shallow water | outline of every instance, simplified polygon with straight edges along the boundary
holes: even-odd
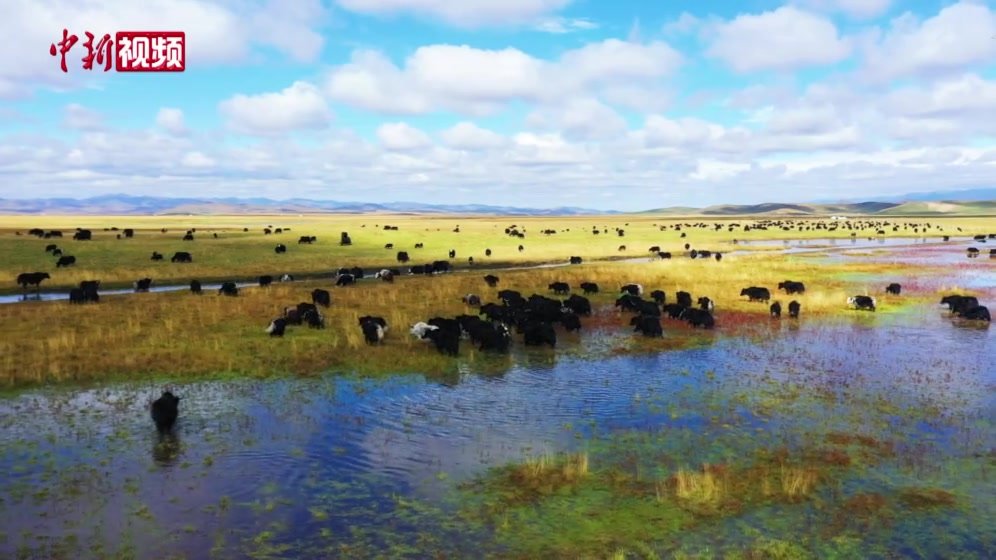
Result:
[[[503,549],[488,526],[453,515],[469,497],[457,491],[458,484],[499,465],[549,451],[589,449],[595,465],[619,452],[618,437],[654,437],[655,452],[667,452],[679,466],[731,460],[763,448],[804,446],[830,432],[859,433],[896,443],[896,459],[843,481],[845,494],[919,484],[948,489],[959,496],[958,509],[914,513],[890,526],[847,534],[868,545],[932,558],[962,553],[977,556],[995,544],[990,528],[996,506],[992,476],[996,398],[996,330],[958,324],[932,305],[894,314],[854,313],[831,321],[780,322],[775,335],[764,341],[722,337],[697,349],[595,360],[529,351],[502,375],[482,375],[468,368],[456,384],[443,385],[408,376],[372,381],[340,377],[176,384],[173,390],[183,398],[176,438],[159,439],[145,407],[158,388],[148,384],[116,385],[84,390],[31,391],[0,401],[0,557],[23,555],[78,558],[130,552],[140,558],[161,557],[164,549],[179,557],[200,558],[210,549],[227,558],[255,554],[289,558],[340,555],[426,558],[429,550],[457,557],[476,557]],[[818,525],[822,509],[812,502],[796,506],[777,506],[709,523],[685,535],[682,546],[743,545],[746,525],[790,541]]]
[[[69,300],[68,290],[60,292],[53,292],[45,291],[33,292],[29,290],[29,293],[13,295],[0,295],[0,304],[6,304],[35,301],[50,301]],[[164,285],[160,286],[154,285],[149,288],[148,292],[156,293],[189,290],[189,284],[181,285]],[[107,289],[109,290],[99,290],[100,297],[109,296],[137,294],[134,289]],[[202,284],[202,290],[209,293],[218,291],[222,283]],[[236,283],[237,287],[241,289],[259,285],[255,283]]]
[[[606,353],[623,340],[652,351],[656,342],[631,339],[622,327],[584,334],[581,343],[565,342],[556,351],[515,349],[511,364],[462,364],[460,378],[445,385],[409,375],[376,381],[334,376],[312,379],[186,383],[173,386],[183,400],[175,437],[159,438],[148,417],[147,403],[161,388],[145,383],[24,392],[0,402],[0,557],[64,558],[115,556],[202,558],[209,549],[219,557],[426,557],[436,553],[454,557],[479,557],[514,547],[489,524],[462,515],[477,497],[458,487],[492,467],[549,452],[586,449],[595,469],[633,453],[650,473],[741,460],[765,449],[806,449],[832,433],[859,434],[887,442],[897,451],[891,459],[853,472],[805,503],[772,505],[709,521],[653,544],[661,552],[739,549],[751,545],[755,533],[802,544],[819,556],[842,555],[837,539],[845,539],[863,557],[985,557],[996,545],[990,523],[996,516],[996,430],[996,330],[960,322],[935,305],[909,306],[886,313],[845,312],[828,319],[761,321],[741,334],[697,333],[706,343],[693,349],[606,358],[576,356],[578,348]],[[994,266],[984,258],[949,262],[953,244],[868,250],[813,251],[793,258],[841,259],[945,266],[943,277],[890,278],[888,272],[850,280],[878,285],[892,280],[903,282],[904,294],[950,286],[977,288],[986,299],[996,296]],[[941,488],[957,496],[956,507],[902,512],[873,526],[841,522],[838,502],[860,493],[891,495],[907,487]],[[693,336],[665,320],[666,338]]]

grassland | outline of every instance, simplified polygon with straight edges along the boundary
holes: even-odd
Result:
[[[584,264],[578,267],[502,271],[500,287],[544,294],[550,281],[598,282],[604,290],[592,300],[601,309],[585,323],[585,335],[563,335],[557,352],[612,353],[657,350],[707,342],[714,336],[768,336],[767,305],[745,302],[738,292],[751,284],[771,287],[788,278],[816,287],[800,297],[805,317],[840,314],[845,297],[857,293],[880,294],[883,287],[865,280],[883,272],[884,266],[854,262],[828,265],[761,251],[727,256],[722,262],[678,256],[685,241],[698,248],[724,251],[733,248],[732,235],[753,239],[826,237],[826,231],[753,231],[748,234],[686,228],[687,238],[672,230],[660,231],[658,226],[675,221],[624,216],[613,221],[585,218],[482,219],[397,216],[306,218],[246,216],[199,218],[6,218],[0,245],[6,287],[11,287],[18,271],[51,270],[53,278],[42,288],[67,287],[85,279],[100,279],[106,285],[147,276],[158,282],[245,278],[264,273],[324,273],[324,278],[249,289],[236,298],[178,292],[104,297],[98,306],[74,306],[64,302],[30,302],[0,306],[0,381],[5,387],[137,376],[163,378],[239,375],[307,374],[343,370],[371,373],[412,371],[438,376],[454,375],[463,359],[503,369],[510,358],[482,356],[465,344],[458,360],[444,357],[406,333],[409,324],[432,317],[473,312],[459,301],[462,294],[477,293],[486,301],[495,299],[495,291],[481,281],[485,264],[561,261],[574,254],[593,260],[619,256],[618,245],[627,244],[626,256],[645,256],[651,244],[677,253],[671,261]],[[374,282],[334,290],[325,330],[292,328],[284,339],[270,339],[262,330],[286,306],[309,300],[314,287],[331,288],[328,271],[337,266],[391,265],[396,250],[408,250],[416,263],[445,257],[452,247],[461,259],[473,253],[479,266],[438,277],[402,277],[393,284]],[[665,340],[644,341],[629,333],[628,318],[611,309],[620,283],[639,282],[649,289],[664,289],[671,299],[677,289],[716,300],[719,326],[713,333],[693,332],[682,324],[667,322]],[[44,240],[12,233],[38,227],[68,231],[71,223],[94,230],[94,241]],[[382,347],[365,346],[356,318],[369,314],[383,316],[392,327]],[[994,226],[990,220],[959,219],[933,221],[955,236],[981,233]],[[48,267],[44,244],[55,242],[80,259],[77,267],[56,271]],[[194,264],[151,263],[147,257],[154,250],[168,255],[179,249],[193,252]],[[883,298],[882,313],[935,295]],[[103,227],[136,228],[136,238],[121,241]],[[894,265],[887,272],[913,278],[927,271]],[[528,233],[524,241],[504,235],[503,229],[514,224]],[[259,230],[267,225],[292,228],[287,234],[264,236]],[[338,231],[350,231],[355,245],[339,247]],[[298,235],[317,235],[318,244],[297,246]],[[187,227],[198,229],[195,242],[179,241]],[[288,255],[276,255],[272,249],[278,241],[289,245]],[[555,226],[561,233],[545,238],[538,230]],[[608,228],[609,234],[592,235],[594,224]],[[626,237],[616,237],[612,227],[626,228]],[[486,246],[494,251],[490,262],[482,256]],[[423,251],[411,248],[417,240],[426,243]],[[383,231],[383,224],[397,225],[399,231]],[[384,243],[394,243],[395,250],[383,250]]]
[[[414,264],[447,258],[451,248],[457,252],[453,264],[466,267],[468,257],[474,257],[476,267],[565,261],[570,255],[581,255],[586,261],[646,256],[648,247],[658,245],[665,251],[681,252],[686,242],[694,248],[725,252],[742,246],[733,245],[733,240],[800,239],[828,237],[849,238],[851,231],[842,228],[831,234],[817,229],[784,231],[778,228],[731,232],[713,229],[711,224],[752,223],[750,218],[711,219],[640,216],[585,217],[483,217],[376,215],[281,216],[115,217],[43,216],[12,216],[0,218],[0,293],[17,293],[16,278],[21,272],[47,271],[53,276],[43,284],[43,288],[67,290],[83,280],[100,279],[104,288],[129,287],[135,279],[150,277],[158,284],[185,283],[194,277],[203,281],[251,279],[264,274],[321,275],[341,266],[381,267],[396,266],[396,251],[408,250]],[[994,228],[992,218],[927,219],[894,219],[901,223],[934,223],[945,229],[927,234],[936,238],[943,234],[987,233]],[[57,270],[54,258],[43,250],[50,243],[58,244],[65,254],[77,257],[77,265]],[[67,236],[62,239],[41,239],[25,234],[32,227],[61,230]],[[191,251],[194,263],[176,265],[168,260],[175,251]],[[709,229],[689,228],[660,231],[659,226],[701,222],[709,223]],[[92,230],[93,241],[72,241],[71,235],[76,226]],[[117,239],[112,227],[136,229],[134,239]],[[526,234],[525,240],[505,235],[503,230],[513,224]],[[887,232],[886,237],[921,236],[910,228]],[[354,243],[344,248],[338,244],[340,232],[348,230]],[[291,228],[282,234],[263,235],[264,226]],[[302,234],[318,237],[314,245],[296,243]],[[876,237],[874,227],[857,231],[857,237]],[[182,238],[187,229],[196,229],[195,240],[184,242]],[[275,254],[274,247],[280,242],[288,247],[287,254]],[[149,260],[153,250],[166,256],[159,263]],[[539,233],[548,227],[559,232],[548,237]],[[397,226],[398,230],[384,231],[385,224]],[[614,231],[617,227],[626,230],[623,238]],[[424,249],[414,249],[415,243],[424,243]],[[594,227],[603,233],[591,234]]]

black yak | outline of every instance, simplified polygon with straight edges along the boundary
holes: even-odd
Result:
[[[181,399],[166,389],[158,399],[151,403],[150,412],[157,429],[161,433],[165,433],[171,431],[178,417],[178,404]]]

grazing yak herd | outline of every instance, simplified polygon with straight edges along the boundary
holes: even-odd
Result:
[[[552,297],[535,293],[527,297],[517,290],[503,289],[496,292],[496,301],[485,302],[479,294],[465,294],[459,297],[467,307],[476,311],[449,317],[435,316],[408,326],[408,334],[448,356],[458,356],[463,340],[483,352],[508,353],[512,347],[513,333],[521,338],[523,345],[556,348],[558,328],[570,333],[582,330],[582,319],[593,314],[592,302],[585,296],[600,293],[598,284],[586,280],[577,286],[584,295],[574,294],[568,282],[556,281],[547,285]],[[614,308],[631,316],[629,323],[633,333],[652,338],[663,336],[662,319],[685,322],[693,328],[713,329],[716,325],[715,301],[706,295],[695,298],[688,291],[676,291],[672,302],[664,291],[655,288],[645,299],[642,285],[633,283],[620,286]],[[939,225],[865,220],[762,220],[743,225],[738,222],[653,224],[661,231],[672,230],[685,240],[695,228],[745,232],[776,229],[786,231],[850,230],[853,238],[862,230],[874,229],[877,236],[906,229],[924,235],[931,231],[944,231]],[[279,317],[272,318],[264,332],[272,337],[283,337],[290,326],[306,326],[313,329],[325,329],[325,313],[334,305],[330,290],[315,288],[311,293],[311,301],[285,307]],[[403,275],[435,275],[453,272],[448,259],[409,265],[412,259],[407,250],[396,251],[395,260],[408,269],[383,268],[370,277],[388,283]],[[989,310],[972,295],[946,295],[940,301],[953,316],[975,321],[991,321]],[[171,430],[177,419],[179,398],[167,390],[149,406],[156,427],[162,434]],[[384,317],[366,315],[358,318],[356,325],[368,345],[383,343],[390,329]],[[69,291],[70,304],[99,303],[100,280],[85,280]],[[336,269],[333,279],[335,287],[347,287],[368,276],[358,267]],[[25,290],[32,286],[38,291],[42,282],[52,278],[48,272],[27,272],[19,275],[16,282]],[[769,303],[773,296],[766,286],[743,287],[739,295],[752,302]],[[55,244],[47,244],[44,251],[56,258],[55,269],[76,266],[76,256],[66,254]],[[856,294],[845,301],[855,310],[876,311],[876,297]],[[686,241],[682,255],[692,259],[723,259],[722,253],[693,248]],[[786,280],[776,286],[785,295],[805,295],[806,287],[802,282]],[[217,294],[236,298],[241,288],[233,281],[221,283]],[[27,233],[45,239],[63,239],[62,231],[33,229]],[[189,251],[176,251],[170,259],[171,263],[193,263],[193,256]],[[151,278],[140,278],[133,283],[134,292],[148,292],[154,283]],[[794,298],[787,305],[788,318],[800,319],[801,303]],[[656,245],[647,250],[654,259],[671,259],[673,254]],[[71,239],[78,241],[92,241],[92,230],[77,228]],[[506,236],[525,239],[526,229],[513,225],[505,229]],[[135,238],[134,229],[104,228],[116,232],[118,240]],[[783,309],[780,300],[769,304],[770,317],[780,319]],[[501,278],[489,273],[482,278],[487,288],[497,288]],[[890,283],[883,291],[890,296],[900,296],[902,289],[899,283]],[[271,225],[263,229],[264,236],[289,232],[290,228],[275,228]],[[258,276],[257,284],[263,288],[275,282],[273,275]],[[298,237],[298,245],[314,245],[319,239],[311,235]],[[189,285],[192,294],[203,294],[202,283],[194,278]],[[996,234],[975,235],[972,240],[981,244],[996,238]],[[339,246],[351,246],[353,241],[347,232],[341,232]],[[185,231],[181,241],[195,241],[196,228]],[[540,231],[545,237],[568,231],[547,228]],[[610,230],[592,226],[591,235],[608,235]],[[288,247],[280,242],[273,250],[278,255],[287,253]],[[582,256],[569,256],[569,265],[583,264]],[[972,246],[967,250],[969,258],[977,258],[980,250]],[[165,261],[165,256],[153,250],[151,261]],[[626,237],[626,230],[620,227],[612,228],[617,237]],[[285,273],[276,279],[285,283],[295,279]],[[448,250],[449,259],[457,258],[456,249]],[[396,231],[398,226],[383,225],[383,230]],[[395,243],[386,243],[384,249],[395,250]],[[485,257],[493,256],[491,248],[484,248]],[[425,248],[423,243],[415,243],[414,250]],[[472,256],[467,258],[468,266],[475,264]],[[519,244],[517,250],[522,253],[526,246]],[[996,259],[996,248],[988,252]],[[626,251],[626,245],[620,245],[618,251]]]
[[[526,345],[556,345],[555,323],[570,331],[581,329],[581,317],[590,314],[591,303],[582,295],[570,295],[571,288],[566,282],[553,282],[548,287],[552,295],[567,299],[555,299],[537,294],[526,297],[511,289],[498,292],[499,302],[483,303],[479,295],[469,294],[462,297],[466,305],[480,309],[478,315],[463,315],[453,318],[436,317],[410,327],[414,336],[431,342],[442,352],[454,354],[462,338],[486,350],[506,351],[511,330],[523,335]],[[713,315],[714,303],[709,297],[700,297],[694,302],[687,292],[677,291],[674,302],[667,303],[664,292],[655,289],[645,301],[641,285],[624,285],[615,307],[635,315],[630,323],[634,330],[647,336],[662,335],[661,316],[685,321],[694,327],[712,328],[716,323]],[[738,222],[653,224],[661,231],[672,230],[684,238],[696,228],[746,232],[779,229],[785,231],[852,230],[851,237],[863,230],[874,229],[878,235],[902,229],[924,234],[931,230],[944,231],[933,224],[894,223],[887,221],[813,221],[780,220],[757,220],[745,225]],[[312,301],[286,308],[282,316],[272,320],[266,330],[271,336],[282,336],[288,326],[306,324],[312,328],[324,328],[324,317],[319,309],[331,306],[331,296],[327,290],[317,289],[312,292]],[[405,272],[396,268],[385,268],[373,274],[373,278],[389,283],[401,275],[432,275],[452,272],[450,260],[438,260],[423,264],[410,265]],[[960,298],[957,305],[944,301],[957,316],[968,319],[989,320],[988,310],[969,296],[948,296]],[[383,341],[388,329],[387,323],[381,317],[362,317],[358,323],[365,340],[371,344]],[[100,281],[89,279],[70,291],[70,303],[97,303]],[[335,287],[350,286],[366,276],[360,267],[337,269],[334,278]],[[52,278],[48,272],[27,272],[17,276],[17,283],[26,290],[32,285],[37,291],[43,281]],[[868,294],[847,297],[847,304],[857,310],[876,311],[876,299]],[[769,302],[772,294],[767,287],[752,286],[741,289],[740,295],[756,302]],[[722,261],[722,253],[690,247],[690,243],[684,243],[684,257]],[[44,251],[58,257],[55,268],[74,266],[77,258],[65,254],[56,244],[48,244]],[[778,284],[777,289],[789,295],[806,293],[802,282],[787,280]],[[176,251],[170,259],[171,263],[193,263],[193,254],[188,251]],[[240,288],[233,282],[224,282],[218,290],[219,295],[237,296]],[[33,229],[28,234],[44,238],[62,238],[62,231]],[[141,278],[132,283],[136,292],[148,292],[153,284],[152,278]],[[671,259],[673,254],[656,245],[647,250],[655,259]],[[505,229],[506,235],[520,239],[526,238],[526,229],[513,225]],[[801,304],[793,299],[787,306],[789,318],[799,318]],[[77,228],[73,240],[90,241],[94,237],[90,230]],[[592,282],[582,282],[579,287],[585,295],[597,293],[599,288]],[[412,259],[408,251],[397,251],[395,258],[398,263],[408,265]],[[781,318],[782,304],[776,301],[769,306],[771,317]],[[263,229],[264,235],[287,233],[291,228],[275,228],[271,225]],[[262,275],[256,280],[261,288],[270,285],[275,279],[270,275]],[[496,288],[500,279],[489,273],[483,280],[488,287]],[[902,287],[894,282],[884,289],[888,295],[899,295]],[[298,244],[314,244],[319,240],[314,235],[299,236]],[[348,232],[341,232],[339,245],[348,247],[353,242]],[[189,229],[182,236],[182,241],[194,241],[197,229]],[[191,280],[190,291],[197,294],[203,293],[199,280]],[[974,236],[973,240],[981,243],[996,238],[996,234]],[[592,227],[591,234],[609,234],[609,227]],[[125,229],[117,237],[134,238],[135,230]],[[570,256],[568,264],[582,265],[582,256]],[[289,250],[285,244],[276,244],[275,253],[284,254]],[[163,261],[165,256],[154,251],[150,260]],[[625,237],[626,229],[615,227],[616,236]],[[557,230],[545,229],[540,232],[547,236],[558,234]],[[294,279],[285,273],[278,279],[284,283]],[[397,226],[383,225],[384,230],[395,231]],[[457,251],[449,249],[448,256],[455,259]],[[978,255],[978,249],[969,249],[970,256]],[[415,249],[423,249],[424,243],[415,243]],[[483,253],[489,257],[493,250],[486,248]],[[396,244],[388,243],[384,248],[393,249]],[[989,254],[996,257],[995,248]]]
[[[417,339],[431,343],[440,353],[457,357],[461,341],[466,340],[479,350],[502,353],[510,351],[513,331],[521,337],[525,346],[557,346],[557,325],[569,333],[582,329],[581,317],[592,315],[592,304],[588,298],[571,292],[571,286],[567,282],[557,281],[549,284],[548,289],[554,296],[569,296],[559,300],[538,293],[525,297],[519,291],[504,289],[497,292],[497,301],[484,303],[478,294],[465,294],[460,298],[463,303],[478,312],[450,317],[434,317],[410,326],[409,333]],[[673,303],[668,303],[666,293],[660,289],[649,292],[650,299],[644,299],[644,286],[635,283],[621,286],[615,306],[620,311],[634,314],[629,323],[635,333],[648,337],[663,337],[662,317],[686,322],[694,328],[712,329],[716,323],[714,316],[715,302],[705,295],[694,299],[688,291],[676,291]],[[331,307],[331,294],[325,289],[314,289],[311,295],[312,303],[302,302],[293,307],[286,307],[281,317],[273,319],[264,331],[272,336],[283,336],[287,326],[306,324],[312,328],[324,328],[325,322],[320,309]],[[951,312],[964,319],[990,321],[988,309],[971,296],[947,296],[940,301],[949,306]],[[383,317],[365,316],[359,318],[358,325],[367,344],[381,344],[389,328]],[[754,286],[742,289],[740,295],[751,301],[767,303],[772,298],[769,288]],[[873,296],[858,295],[847,298],[847,304],[858,310],[876,311],[876,300]],[[355,269],[340,269],[335,282],[337,286],[351,285],[362,272]],[[806,293],[806,288],[803,282],[785,280],[777,286],[788,295]],[[799,319],[802,303],[792,299],[787,308],[789,318]],[[593,282],[582,282],[579,287],[585,295],[599,293],[599,286]],[[492,273],[481,278],[488,287],[496,289],[501,279]],[[782,304],[777,300],[768,308],[773,318],[781,318]],[[883,290],[890,295],[901,295],[901,284],[891,283]],[[392,278],[395,272],[386,269],[374,274],[379,278]],[[350,277],[350,282],[342,283],[342,277]],[[445,267],[434,273],[449,271]]]

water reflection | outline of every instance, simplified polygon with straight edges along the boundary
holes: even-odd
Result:
[[[148,384],[115,385],[75,391],[40,390],[0,400],[0,518],[4,520],[0,557],[14,557],[20,547],[39,557],[75,557],[46,550],[42,537],[74,539],[73,550],[131,541],[131,557],[159,557],[164,546],[196,558],[215,546],[223,557],[245,557],[260,550],[284,557],[329,557],[328,551],[361,544],[369,548],[350,549],[353,556],[376,557],[416,549],[423,538],[471,540],[471,549],[450,550],[449,557],[481,557],[490,540],[476,539],[456,515],[438,525],[421,500],[443,509],[448,495],[460,483],[492,466],[547,452],[582,448],[601,437],[620,433],[667,434],[658,450],[689,466],[724,458],[748,456],[765,444],[803,445],[817,432],[871,433],[898,443],[897,449],[923,447],[915,466],[970,497],[986,492],[971,470],[948,469],[944,460],[988,453],[996,444],[990,412],[996,408],[996,330],[956,321],[932,304],[898,314],[850,314],[816,322],[807,318],[759,321],[751,339],[728,338],[716,333],[668,331],[664,340],[624,339],[648,354],[597,359],[571,356],[572,347],[515,349],[510,357],[477,355],[473,364],[462,362],[446,375],[425,380],[417,375],[365,381],[338,377],[181,384],[181,417],[171,436],[155,433],[147,408]],[[895,473],[879,471],[848,481],[847,491],[879,490]],[[706,341],[690,350],[660,351],[684,335]],[[924,556],[941,557],[950,542],[940,538]],[[95,537],[100,527],[121,527],[122,535]],[[985,531],[971,524],[975,536]]]
[[[154,463],[162,467],[170,467],[176,464],[182,455],[182,446],[178,431],[175,427],[172,432],[163,434],[155,431],[151,438],[152,442],[152,458]]]

